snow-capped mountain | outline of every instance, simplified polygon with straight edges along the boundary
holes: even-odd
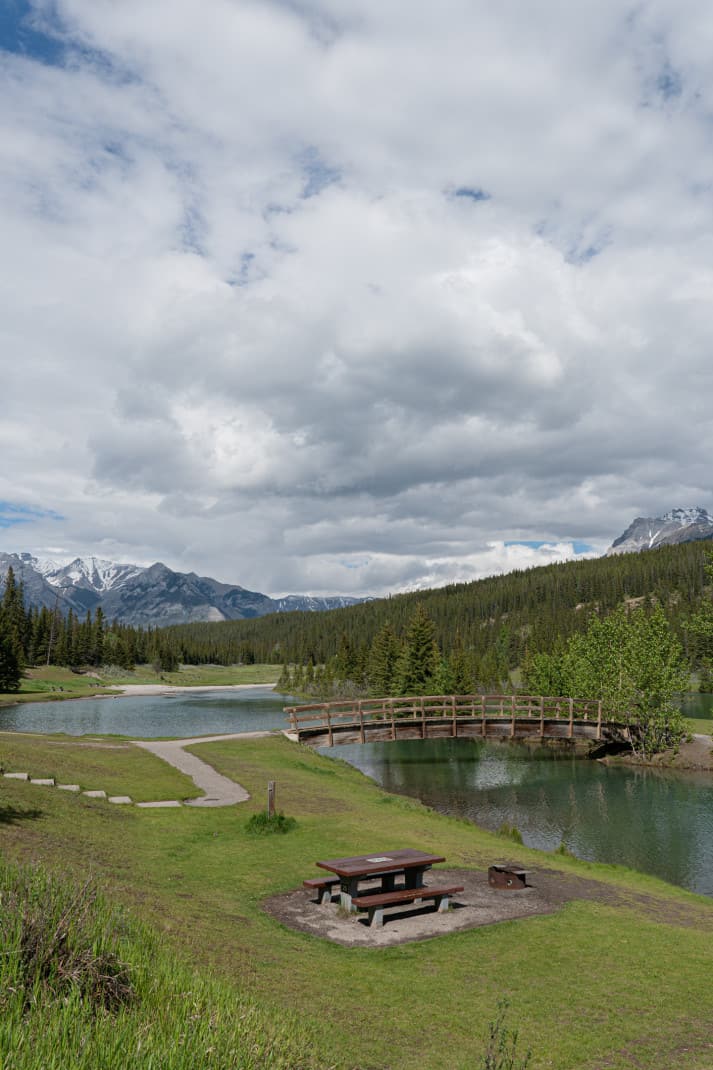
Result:
[[[43,563],[42,573],[49,584],[57,589],[71,585],[101,593],[108,591],[144,571],[140,566],[116,563],[91,556],[85,559],[77,558],[65,566],[59,567],[55,564],[52,570],[46,570],[47,562]]]
[[[338,596],[325,598],[293,595],[278,599],[234,585],[221,583],[209,577],[175,572],[159,562],[149,567],[117,563],[95,557],[77,558],[67,564],[37,558],[28,553],[16,554],[0,553],[0,591],[4,586],[4,578],[10,565],[24,586],[26,604],[50,607],[57,606],[64,614],[71,610],[82,616],[100,606],[108,620],[117,619],[132,625],[157,626],[198,621],[217,621],[248,618],[278,612],[301,611],[322,611],[353,604],[364,599]]]
[[[664,545],[672,545],[690,541],[713,539],[713,520],[705,508],[695,507],[673,509],[660,517],[637,517],[623,534],[618,537],[606,551],[607,555],[651,549]]]

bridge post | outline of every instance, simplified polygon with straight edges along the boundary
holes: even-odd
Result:
[[[544,711],[545,703],[544,696],[540,696],[540,734],[544,739]]]
[[[515,722],[516,718],[516,713],[515,694],[513,693],[511,697],[511,726],[510,737],[515,738],[516,728]]]
[[[481,721],[482,737],[485,741],[487,732],[487,720],[485,702],[485,695],[481,693]]]
[[[327,720],[329,747],[333,746],[333,734],[331,720],[331,708],[329,703],[326,704]]]
[[[422,739],[426,739],[425,707],[424,702],[424,698],[422,695],[420,698],[421,726],[422,728]]]
[[[360,725],[360,742],[364,744],[365,740],[364,721],[362,705],[362,700],[359,700],[358,705],[358,709]]]
[[[395,724],[393,699],[390,699],[389,702],[390,707],[391,725],[392,737],[392,741],[396,740]]]
[[[597,728],[597,735],[596,737],[599,742],[602,738],[602,700],[598,700],[598,705]]]
[[[573,738],[574,732],[574,702],[573,698],[569,698],[569,723],[568,734],[569,738]]]
[[[451,698],[452,712],[452,716],[453,738],[457,738],[457,716],[456,697],[454,694]]]

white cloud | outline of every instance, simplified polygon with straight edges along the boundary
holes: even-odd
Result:
[[[629,13],[611,0],[590,9],[544,1],[529,9],[452,0],[418,9],[404,3],[262,3],[66,0],[45,6],[34,8],[67,46],[61,66],[0,52],[2,91],[0,189],[4,289],[0,297],[3,414],[0,498],[62,514],[0,532],[4,550],[57,546],[144,562],[157,559],[267,591],[385,591],[563,558],[576,538],[604,547],[638,513],[655,513],[679,504],[709,504],[711,223],[709,118],[713,78],[708,60],[713,18],[704,3],[690,0],[675,10],[652,0]],[[540,549],[504,545],[512,539],[547,541]],[[486,191],[488,200],[454,195],[459,188]]]

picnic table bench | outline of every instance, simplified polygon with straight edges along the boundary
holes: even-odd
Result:
[[[360,910],[366,910],[369,914],[369,926],[374,927],[383,926],[383,907],[432,899],[436,901],[436,912],[447,912],[449,905],[449,897],[464,890],[464,886],[438,887],[423,887],[408,889],[400,889],[385,893],[368,894],[354,898],[351,902]]]

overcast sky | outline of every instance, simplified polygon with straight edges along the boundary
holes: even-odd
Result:
[[[269,593],[375,593],[447,582],[605,549],[636,515],[656,515],[676,505],[710,505],[713,378],[713,8],[703,0],[491,1],[476,0],[3,0],[0,9],[0,253],[3,285],[0,291],[0,549],[66,557],[84,554],[195,571]]]

